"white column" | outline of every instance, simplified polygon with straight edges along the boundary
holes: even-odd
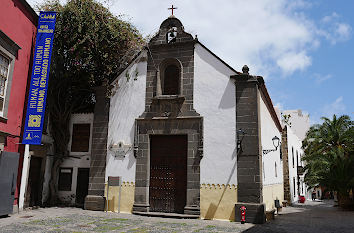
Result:
[[[24,157],[22,171],[21,182],[19,200],[19,210],[23,210],[25,193],[26,191],[27,184],[29,172],[31,155],[30,156],[29,145],[30,144],[26,144],[25,147]]]

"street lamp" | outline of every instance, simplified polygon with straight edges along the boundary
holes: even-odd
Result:
[[[236,133],[237,137],[237,152],[241,151],[242,149],[241,144],[245,134],[247,134],[243,131],[241,130],[243,129],[239,129]]]
[[[276,151],[280,144],[280,139],[276,136],[275,135],[272,139],[274,147],[276,148],[274,149],[262,150],[263,154],[264,155],[269,153],[270,152]]]

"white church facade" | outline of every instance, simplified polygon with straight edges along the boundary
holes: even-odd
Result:
[[[90,164],[89,190],[85,202],[85,209],[98,210],[104,208],[104,194],[107,198],[108,177],[121,177],[121,187],[110,187],[107,210],[153,216],[162,215],[208,219],[216,219],[239,220],[239,206],[246,205],[249,222],[265,222],[265,211],[275,209],[275,199],[282,203],[284,197],[283,176],[283,162],[279,145],[282,137],[282,129],[262,77],[249,75],[248,67],[244,67],[242,72],[236,71],[203,45],[200,41],[184,31],[182,23],[176,17],[170,17],[161,24],[158,34],[152,38],[146,47],[111,84],[112,88],[110,98],[106,99],[104,94],[98,94],[93,121],[92,142]]]

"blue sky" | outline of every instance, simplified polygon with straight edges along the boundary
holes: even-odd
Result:
[[[209,0],[176,0],[172,1],[160,0],[110,0],[105,3],[115,15],[120,15],[133,24],[146,36],[152,34],[157,31],[162,21],[169,16],[168,8],[172,3],[179,8],[174,13],[184,24],[186,31],[198,36],[200,41],[238,71],[246,63],[250,68],[250,74],[263,76],[274,104],[283,109],[301,109],[310,114],[311,123],[319,123],[321,115],[329,117],[334,114],[346,114],[354,118],[354,110],[353,106],[354,94],[354,1],[350,0],[255,0],[225,0],[221,1]],[[27,0],[32,6],[44,0]]]

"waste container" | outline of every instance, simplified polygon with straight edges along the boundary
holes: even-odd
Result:
[[[300,203],[305,203],[305,199],[306,201],[305,196],[300,195],[298,201]]]

